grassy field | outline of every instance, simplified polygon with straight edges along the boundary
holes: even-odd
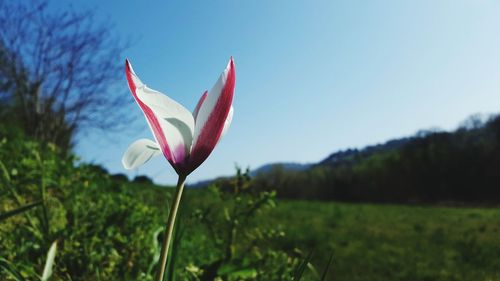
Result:
[[[329,271],[327,280],[386,280],[405,280],[410,281],[423,280],[480,280],[489,281],[500,280],[500,208],[416,206],[364,204],[355,204],[328,202],[277,200],[276,207],[267,209],[258,215],[257,222],[261,229],[272,228],[283,230],[284,235],[273,241],[275,247],[291,252],[299,248],[304,254],[313,250],[312,267],[305,276],[305,280],[318,280],[330,254],[334,252],[334,259]],[[183,213],[210,204],[211,200],[205,191],[188,190],[183,208]],[[195,226],[189,226],[190,231],[183,238],[189,241],[200,240],[204,233]],[[197,252],[188,246],[185,252]]]
[[[230,250],[236,253],[227,264],[237,261],[238,267],[245,267],[245,258],[256,260],[274,258],[272,262],[266,261],[253,267],[266,271],[274,265],[278,266],[294,257],[303,256],[313,250],[311,265],[301,281],[318,280],[333,250],[334,257],[326,280],[338,281],[385,280],[425,281],[438,280],[491,281],[500,280],[500,208],[453,208],[449,207],[355,204],[328,202],[275,200],[242,225]],[[57,280],[93,280],[94,276],[101,276],[101,280],[117,280],[115,276],[121,276],[122,280],[151,280],[151,275],[132,275],[136,272],[150,272],[147,268],[153,256],[152,249],[148,248],[154,237],[153,232],[161,230],[167,213],[170,189],[142,184],[127,184],[120,188],[98,192],[99,188],[77,191],[78,198],[65,209],[79,219],[80,230],[65,226],[73,223],[54,218],[54,222],[61,220],[60,241],[64,241],[56,259]],[[182,232],[176,251],[178,272],[208,264],[222,255],[224,240],[216,243],[197,216],[210,210],[213,215],[212,225],[221,238],[227,232],[229,219],[247,201],[228,195],[225,201],[221,201],[209,190],[188,190],[183,200],[180,221]],[[9,231],[2,231],[1,242],[12,247],[7,257],[18,269],[37,262],[34,270],[39,272],[44,260],[44,252],[17,254],[15,250],[26,233]],[[79,279],[73,275],[71,279],[63,277],[76,270],[85,270],[86,277]],[[22,221],[7,220],[2,225],[14,230]],[[246,280],[285,280],[281,279],[260,277],[256,279],[247,278],[253,274],[246,272]],[[77,254],[82,244],[89,253],[88,257]],[[55,217],[62,218],[59,213],[64,212],[55,207],[50,210]],[[258,240],[257,251],[243,249]],[[108,276],[99,269],[105,265],[109,270]],[[79,264],[83,261],[91,265],[84,269]],[[231,270],[227,266],[220,269],[218,273]],[[214,280],[210,279],[181,279],[176,280]],[[233,276],[230,280],[243,280]],[[123,264],[127,264],[127,269],[123,271]],[[279,255],[288,252],[288,257]],[[287,266],[295,265],[291,261]],[[26,275],[33,274],[26,270]]]
[[[180,281],[190,280],[195,281],[294,281],[294,270],[309,252],[313,252],[310,268],[301,281],[318,281],[332,251],[334,259],[326,280],[339,281],[384,280],[427,281],[441,280],[472,281],[500,281],[500,208],[417,206],[359,204],[311,201],[287,201],[275,199],[273,192],[258,192],[250,187],[251,179],[237,169],[237,176],[230,181],[227,187],[200,189],[187,189],[182,201],[172,253],[176,262],[169,267],[169,273]],[[45,145],[28,139],[15,132],[3,131],[0,127],[0,170],[0,280],[39,280],[46,264],[48,250],[53,245],[58,244],[51,281],[119,280],[152,281],[157,267],[157,255],[173,189],[153,185],[145,179],[132,183],[123,175],[110,175],[101,167],[77,162],[75,156],[65,154],[52,144]]]
[[[328,280],[487,280],[500,280],[500,209],[429,207],[420,207],[389,205],[350,204],[297,201],[279,201],[277,207],[269,212],[262,223],[272,225],[281,224],[287,234],[282,242],[284,247],[296,246],[305,249],[315,249],[313,263],[321,269],[330,251],[334,250],[334,258]]]

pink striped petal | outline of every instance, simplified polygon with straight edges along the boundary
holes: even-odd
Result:
[[[184,165],[189,153],[190,148],[192,144],[194,127],[194,119],[191,113],[184,107],[160,92],[154,90],[149,88],[143,84],[133,70],[130,61],[126,60],[126,73],[129,86],[134,97],[143,112],[157,142],[166,158],[178,173],[180,168]]]
[[[196,124],[196,122],[197,116],[200,109],[208,94],[208,90],[207,92],[206,90],[200,98],[196,106],[194,111],[193,112],[193,116]]]
[[[235,86],[235,69],[232,56],[225,70],[221,75],[202,103],[197,114],[194,132],[194,137],[189,164],[190,172],[198,167],[210,154],[215,147],[222,134],[232,106],[233,95]]]

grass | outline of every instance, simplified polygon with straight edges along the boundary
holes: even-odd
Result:
[[[325,280],[341,281],[382,280],[409,280],[500,281],[500,208],[479,208],[424,207],[393,205],[354,204],[310,201],[289,201],[277,200],[275,208],[271,193],[261,193],[250,196],[246,193],[234,194],[248,186],[239,173],[232,195],[212,189],[187,190],[182,201],[178,226],[180,239],[178,245],[176,265],[178,280],[187,280],[184,276],[192,276],[191,280],[214,280],[204,276],[230,276],[222,280],[288,280],[302,260],[312,251],[311,266],[305,267],[303,281],[319,281],[333,251],[333,260]],[[50,246],[57,240],[57,250],[51,280],[135,280],[151,281],[155,265],[156,245],[165,222],[173,190],[149,184],[130,183],[119,177],[110,177],[101,167],[81,164],[76,166],[74,157],[63,156],[54,145],[42,145],[13,135],[0,141],[0,280],[34,280],[43,272]]]
[[[333,250],[334,256],[326,280],[342,281],[411,280],[478,280],[491,281],[500,280],[500,208],[424,206],[365,204],[357,204],[315,201],[278,200],[276,207],[266,211],[259,223],[263,228],[279,226],[286,234],[282,239],[278,240],[278,247],[291,251],[299,247],[306,255],[309,250],[314,250],[311,264],[316,268],[316,275],[310,269],[306,277],[311,280],[318,280]],[[203,190],[188,190],[186,194],[184,210],[207,204],[210,199]]]
[[[327,280],[486,280],[500,280],[500,209],[432,207],[421,207],[390,205],[354,204],[299,201],[279,201],[277,207],[268,213],[267,220],[261,223],[272,225],[281,224],[287,235],[281,243],[283,247],[298,247],[304,249],[316,248],[313,263],[321,269],[326,262],[329,252],[334,250],[334,258]]]
[[[333,202],[277,200],[275,208],[266,208],[256,216],[255,223],[260,230],[277,229],[285,234],[273,239],[271,247],[295,254],[299,249],[304,257],[313,250],[311,262],[301,281],[319,281],[333,251],[333,261],[324,280],[341,281],[388,281],[392,280],[419,281],[500,281],[500,208],[419,206],[360,204],[337,203]],[[101,218],[112,223],[97,235],[84,233],[74,237],[90,237],[101,244],[114,239],[108,237],[122,237],[130,244],[129,238],[135,237],[137,245],[151,241],[152,231],[163,225],[167,215],[171,189],[145,184],[128,183],[117,193],[101,192],[99,196],[110,196],[113,200],[100,207],[97,214],[109,213],[112,220]],[[216,258],[220,249],[214,248],[205,229],[193,220],[185,219],[180,223],[185,230],[183,235],[176,267],[184,268],[192,264],[203,264]],[[212,205],[216,202],[210,191],[188,189],[183,199],[180,214],[188,219],[194,210]],[[153,254],[136,252],[137,246],[127,248],[132,254],[122,253],[122,247],[114,245],[111,249],[116,249],[121,257],[141,255],[148,263]],[[124,192],[130,195],[119,200],[126,200],[116,206],[109,203],[117,201],[116,196]],[[56,269],[60,271],[64,252],[63,247],[56,260]],[[103,208],[108,205],[112,208],[124,208],[122,216]],[[4,242],[18,243],[15,237],[8,236]],[[146,218],[150,220],[147,232],[143,223]],[[127,209],[140,201],[142,205],[134,209]],[[33,262],[16,259],[18,265]],[[67,240],[66,245],[77,238],[63,237]],[[123,207],[127,200],[132,200],[130,207]],[[3,223],[16,223],[12,218]],[[38,254],[43,261],[46,254]],[[112,230],[117,233],[103,235]],[[52,209],[52,214],[56,216],[56,209]],[[94,245],[96,249],[108,250]],[[88,202],[86,195],[81,200]],[[98,221],[94,215],[91,220]],[[96,264],[101,264],[100,257]],[[135,230],[144,228],[143,232]],[[243,244],[248,242],[238,241]]]
[[[363,204],[356,204],[314,201],[278,200],[275,208],[268,209],[260,216],[262,228],[277,227],[283,230],[286,235],[277,241],[278,247],[291,252],[299,248],[306,255],[310,250],[314,251],[311,263],[315,269],[307,271],[305,280],[319,280],[333,250],[333,260],[325,280],[372,281],[404,280],[408,281],[469,280],[500,281],[500,208],[422,206]],[[211,198],[204,190],[187,190],[182,212],[209,204]],[[185,239],[196,242],[203,234],[194,226],[188,226],[192,230]]]

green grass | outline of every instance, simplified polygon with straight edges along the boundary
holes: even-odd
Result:
[[[287,234],[281,243],[283,247],[298,247],[302,249],[316,249],[312,262],[320,268],[326,263],[330,251],[334,250],[334,258],[327,280],[488,280],[500,280],[500,209],[429,207],[421,207],[390,205],[351,204],[299,201],[278,201],[277,208],[269,211],[263,224],[275,225],[280,223]]]
[[[208,272],[230,281],[276,281],[291,280],[291,274],[312,250],[311,266],[307,268],[301,281],[319,281],[333,251],[333,259],[326,280],[338,281],[379,280],[432,281],[436,280],[477,281],[500,281],[500,208],[459,208],[361,204],[348,204],[328,202],[276,200],[276,208],[271,193],[249,194],[235,192],[249,187],[239,172],[232,195],[212,189],[187,190],[182,201],[178,225],[180,240],[176,254],[177,280],[214,280],[204,276]],[[43,145],[14,134],[7,134],[0,139],[0,280],[40,280],[36,277],[42,274],[50,246],[57,240],[57,250],[51,281],[119,280],[151,281],[155,270],[158,235],[164,226],[173,189],[146,184],[131,183],[110,177],[101,167],[75,163],[76,159],[61,152],[53,145]],[[0,135],[5,132],[0,125]]]
[[[333,250],[333,260],[325,280],[340,281],[378,281],[402,280],[413,281],[455,280],[493,281],[500,280],[500,208],[453,208],[449,207],[358,204],[328,202],[277,200],[276,208],[266,208],[257,218],[256,223],[260,229],[281,229],[285,234],[277,239],[273,239],[273,247],[293,253],[299,249],[304,255],[313,250],[311,263],[315,269],[308,268],[302,281],[319,280]],[[202,227],[187,219],[182,224],[186,229],[180,250],[177,267],[184,268],[192,263],[199,264],[214,258],[216,249],[209,245],[208,235]],[[130,184],[122,188],[135,200],[147,206],[150,214],[155,214],[154,218],[148,217],[156,227],[149,229],[156,229],[163,224],[167,214],[170,189],[142,184]],[[181,214],[185,219],[196,209],[203,208],[214,203],[214,199],[208,190],[188,190],[183,199]],[[117,225],[119,234],[126,237],[135,229],[142,229],[142,224],[132,223],[126,227]],[[133,221],[144,221],[142,212],[130,210],[129,216],[138,217]],[[152,233],[143,232],[146,242],[151,240]],[[153,255],[143,253],[142,257],[149,262]],[[31,261],[16,260],[16,264],[30,264]],[[3,237],[2,239],[14,241],[14,237]],[[56,263],[64,253],[57,253]],[[119,220],[111,224],[120,224]],[[108,190],[101,195],[106,196]],[[43,252],[40,257],[45,258]],[[92,220],[97,221],[95,216]]]
[[[332,202],[286,200],[277,200],[277,207],[266,210],[258,219],[262,228],[277,227],[284,231],[285,236],[276,241],[277,247],[292,252],[298,248],[305,254],[314,249],[312,264],[320,276],[333,250],[334,256],[326,280],[342,281],[403,280],[411,281],[456,280],[493,281],[500,280],[500,208],[419,206],[338,203]],[[184,199],[183,212],[187,213],[192,209],[202,207],[210,203],[211,199],[207,192],[200,190],[188,190]],[[195,241],[204,235],[196,226],[188,226],[191,230],[184,239]],[[305,280],[319,280],[318,276],[308,269]],[[187,253],[193,253],[197,250],[185,249]],[[199,250],[196,242],[191,246]]]

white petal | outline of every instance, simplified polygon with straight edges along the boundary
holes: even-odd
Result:
[[[194,127],[194,119],[190,111],[164,94],[151,89],[146,86],[137,89],[137,94],[139,98],[143,102],[151,109],[157,117],[170,149],[173,154],[181,158],[179,149],[183,148],[185,153],[187,154],[192,144]],[[182,162],[184,159],[178,159],[173,162]]]
[[[221,138],[225,135],[229,128],[232,121],[234,109],[232,105],[230,109],[230,110],[224,125],[220,138]]]
[[[148,87],[142,83],[131,67],[130,63],[128,63],[130,78],[129,85],[140,106],[144,113],[156,140],[167,157],[171,163],[180,163],[184,161],[188,154],[192,144],[194,128],[194,119],[190,111],[169,97],[159,92]],[[147,107],[151,110],[156,120],[158,120],[158,124],[154,124],[148,116]]]
[[[139,139],[130,145],[126,152],[124,154],[122,159],[122,163],[125,169],[134,169],[140,166],[148,161],[153,157],[161,154],[160,148],[158,144],[148,139]]]
[[[228,106],[231,106],[234,87],[234,81],[235,77],[233,60],[232,57],[227,66],[215,84],[204,99],[197,113],[194,134],[193,146],[197,143],[202,131],[206,129],[213,130],[212,128],[219,126],[216,119],[209,120],[212,114],[218,114],[217,110],[228,112]],[[230,100],[230,104],[222,102],[226,105],[218,108],[217,104],[223,100]],[[229,84],[231,84],[228,89],[226,83],[229,76],[230,79]],[[221,133],[213,131],[212,134]],[[223,117],[227,119],[228,115]],[[220,138],[220,135],[215,137]]]
[[[193,112],[193,116],[196,124],[196,121],[199,110],[201,107],[208,94],[208,91],[205,91],[200,98]]]
[[[236,77],[233,58],[231,58],[226,68],[206,97],[202,102],[196,118],[193,144],[191,150],[189,161],[189,167],[191,171],[197,168],[208,157],[215,147],[223,133],[224,129],[228,127],[231,119],[230,115],[235,85]]]

